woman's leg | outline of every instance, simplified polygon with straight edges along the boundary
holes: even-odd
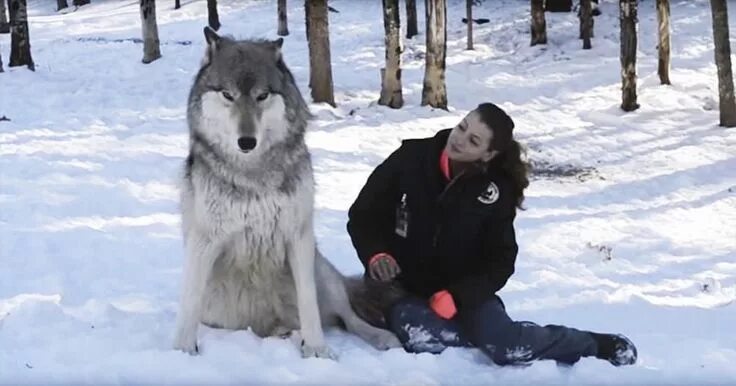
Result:
[[[457,321],[453,319],[449,320],[441,318],[430,308],[427,300],[411,296],[402,299],[392,306],[387,316],[388,328],[396,335],[407,351],[416,353],[421,352],[439,353],[448,347],[461,347],[470,345],[466,338],[460,333],[461,328]]]
[[[534,323],[512,321],[507,314],[501,300],[496,296],[475,308],[470,310],[460,310],[458,316],[464,332],[468,340],[487,354],[497,365],[523,364],[538,359],[553,359],[563,364],[572,365],[584,356],[595,356],[598,352],[597,343],[593,336],[588,332],[562,326],[550,325],[542,327]]]

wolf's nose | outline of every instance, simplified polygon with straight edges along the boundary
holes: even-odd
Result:
[[[252,137],[240,137],[238,140],[238,145],[241,150],[245,152],[247,152],[255,148],[257,143],[256,139]]]

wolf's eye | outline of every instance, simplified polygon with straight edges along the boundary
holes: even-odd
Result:
[[[256,100],[259,102],[261,102],[267,99],[269,95],[269,92],[264,92],[260,94],[256,97]]]
[[[223,97],[229,101],[234,101],[234,97],[227,91],[221,91]]]

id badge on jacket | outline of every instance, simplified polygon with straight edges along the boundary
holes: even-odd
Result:
[[[406,238],[408,234],[409,219],[409,215],[407,203],[407,195],[403,194],[401,198],[401,202],[396,210],[395,229],[395,233],[401,237]]]

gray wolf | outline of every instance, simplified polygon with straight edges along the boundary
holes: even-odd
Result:
[[[351,306],[346,287],[347,280],[317,250],[313,226],[314,181],[310,155],[303,139],[310,113],[281,54],[282,40],[237,40],[219,35],[205,27],[206,52],[189,95],[187,117],[190,133],[190,151],[185,163],[181,200],[183,236],[187,253],[180,307],[177,319],[174,348],[191,353],[198,353],[197,332],[200,322],[217,328],[234,329],[250,328],[258,336],[280,336],[296,330],[302,356],[335,358],[334,352],[325,344],[323,325],[340,325],[381,350],[400,346],[397,338],[388,331],[374,327],[358,316]]]

